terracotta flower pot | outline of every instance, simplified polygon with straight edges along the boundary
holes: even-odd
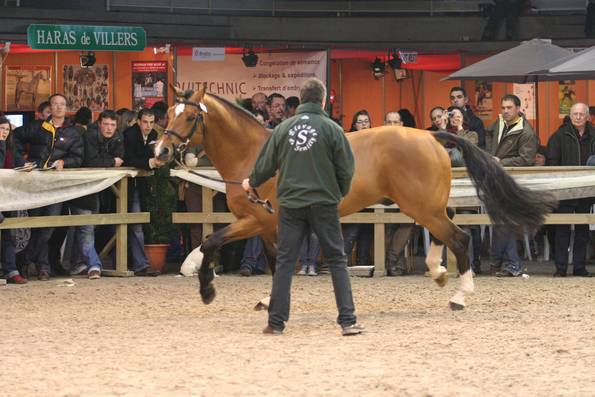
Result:
[[[165,266],[166,262],[166,256],[169,244],[145,244],[144,249],[149,261],[150,267],[155,270],[162,272]]]

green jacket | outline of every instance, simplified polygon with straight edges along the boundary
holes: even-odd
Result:
[[[315,205],[329,205],[336,204],[348,193],[354,171],[354,158],[349,144],[342,129],[329,118],[319,105],[312,103],[306,103],[298,107],[296,115],[286,120],[276,127],[261,151],[249,179],[251,186],[258,187],[274,175],[279,170],[277,181],[277,193],[279,204],[284,207],[293,208],[300,208]]]

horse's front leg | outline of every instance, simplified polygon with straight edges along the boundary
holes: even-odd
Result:
[[[201,247],[201,251],[204,255],[198,274],[199,284],[199,290],[203,303],[209,304],[214,300],[216,293],[213,282],[214,278],[214,268],[213,257],[215,252],[222,246],[227,243],[238,240],[248,238],[260,233],[261,227],[255,219],[251,218],[242,218],[235,222],[209,236]]]

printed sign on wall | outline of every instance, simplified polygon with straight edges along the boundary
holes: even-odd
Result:
[[[536,120],[535,101],[535,87],[533,83],[525,84],[516,84],[516,82],[513,86],[513,94],[520,98],[521,104],[521,111],[525,116],[529,120]]]
[[[269,95],[273,93],[278,93],[286,97],[299,95],[300,86],[307,78],[316,77],[326,83],[326,69],[327,59],[326,52],[258,53],[258,64],[254,67],[246,67],[243,62],[241,54],[225,54],[225,61],[193,61],[191,56],[177,56],[177,63],[178,72],[177,79],[178,86],[184,90],[197,90],[202,84],[206,85],[207,91],[234,102],[238,99],[250,98],[255,94],[260,92]]]
[[[161,101],[167,101],[167,61],[144,61],[142,62],[132,62],[132,76],[133,110],[139,110],[144,107],[151,108],[154,103]]]

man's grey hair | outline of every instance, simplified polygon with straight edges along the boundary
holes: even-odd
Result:
[[[573,109],[576,109],[576,107],[582,106],[584,109],[585,114],[589,115],[589,106],[584,103],[580,102],[576,102],[578,103],[573,104],[570,110],[572,113]]]
[[[311,103],[322,104],[322,103],[326,96],[326,88],[323,82],[316,78],[308,78],[302,85],[300,92],[300,103],[304,104],[309,102]]]

